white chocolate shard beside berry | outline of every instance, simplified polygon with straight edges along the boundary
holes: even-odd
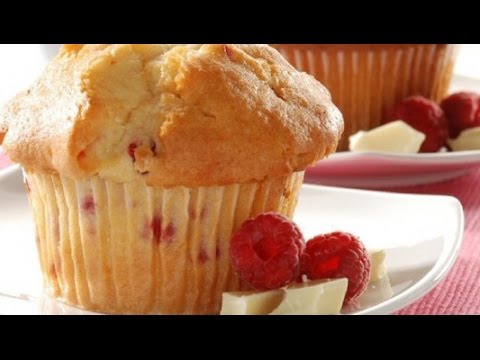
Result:
[[[316,281],[295,285],[286,289],[286,297],[281,303],[270,315],[335,315],[340,314],[344,301],[348,285],[348,279],[338,279],[336,280],[326,280]]]
[[[369,131],[368,132],[362,131],[350,137],[350,151],[357,152],[381,152],[404,153],[418,153],[422,145],[426,138],[425,134],[418,131],[403,121],[399,120],[379,127]]]
[[[221,315],[268,315],[281,303],[285,296],[285,292],[282,288],[277,290],[275,290],[264,292],[244,292],[224,293],[223,296]]]
[[[340,314],[344,300],[348,285],[348,279],[339,279],[337,280],[323,280],[315,281],[294,285],[290,287],[266,292],[224,293],[221,315],[331,315]]]
[[[371,263],[371,271],[370,282],[375,282],[387,277],[386,254],[386,250],[377,250],[369,252]]]
[[[452,139],[448,140],[448,144],[453,151],[459,151],[480,150],[480,127],[476,127],[469,129],[465,130],[461,133],[457,139]]]

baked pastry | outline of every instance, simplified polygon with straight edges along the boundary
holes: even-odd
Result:
[[[273,44],[292,63],[300,70],[312,74],[331,91],[334,102],[343,113],[345,120],[345,133],[339,145],[339,150],[348,151],[348,137],[362,130],[369,130],[379,126],[386,112],[398,101],[410,95],[422,95],[438,102],[442,100],[448,92],[458,51],[458,45],[438,44],[369,44],[363,45],[335,44]]]
[[[47,292],[69,304],[104,313],[177,314],[214,314],[219,312],[222,292],[246,289],[231,268],[228,253],[230,236],[248,217],[272,210],[292,217],[305,168],[334,152],[343,129],[342,115],[332,103],[328,91],[311,76],[297,71],[274,49],[266,45],[151,45],[116,44],[111,45],[65,45],[33,86],[10,101],[0,112],[0,130],[4,148],[11,158],[23,166],[36,224],[38,248]]]

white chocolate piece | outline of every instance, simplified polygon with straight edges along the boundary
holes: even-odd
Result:
[[[386,250],[378,250],[369,252],[371,263],[371,271],[370,282],[375,282],[387,277],[386,254]]]
[[[287,289],[285,298],[281,303],[270,315],[335,315],[340,314],[346,294],[348,283],[348,279],[336,279],[338,280],[317,281],[296,285]]]
[[[367,132],[362,131],[350,137],[350,151],[357,152],[382,152],[405,153],[418,153],[426,137],[425,134],[418,131],[403,121],[399,120],[379,127]]]
[[[264,292],[244,292],[224,293],[223,296],[221,315],[268,315],[281,303],[285,296],[285,290],[280,289]]]
[[[480,150],[480,126],[475,128],[467,129],[462,132],[457,139],[452,139],[448,140],[448,144],[453,151],[463,151],[476,150]]]

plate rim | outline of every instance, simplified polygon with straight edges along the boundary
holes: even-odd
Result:
[[[413,161],[425,163],[445,163],[443,162],[453,163],[457,161],[465,162],[480,163],[480,150],[472,150],[470,151],[464,151],[440,153],[405,154],[386,152],[350,152],[352,151],[339,152],[332,154],[329,158],[317,162],[313,167],[321,166],[325,161],[334,160],[339,160],[337,161],[353,158],[378,158],[384,160],[392,160],[409,162]]]
[[[401,154],[374,152],[344,152],[336,153],[327,158],[320,161],[306,169],[306,182],[349,188],[386,189],[408,187],[441,183],[461,177],[474,172],[480,170],[480,150],[451,153],[425,154]]]
[[[456,228],[454,238],[449,240],[444,236],[445,241],[438,259],[428,273],[423,276],[420,280],[408,288],[392,298],[384,301],[367,309],[362,310],[352,313],[352,315],[381,315],[394,314],[429,294],[449,273],[456,261],[460,252],[465,228],[465,219],[463,207],[460,201],[455,197],[444,195],[433,195],[394,193],[383,191],[379,191],[352,189],[327,186],[308,184],[303,184],[301,188],[317,191],[324,191],[355,195],[360,196],[376,196],[393,198],[427,198],[450,203],[455,208],[455,212],[458,214]],[[0,171],[0,185],[6,177],[11,176],[17,172],[21,172],[21,167],[18,165],[14,165]]]
[[[21,171],[21,166],[17,164],[13,164],[1,169],[0,170],[0,180],[1,182],[3,178],[10,175],[10,173],[14,173],[16,171]]]

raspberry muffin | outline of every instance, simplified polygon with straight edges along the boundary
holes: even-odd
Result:
[[[343,113],[345,120],[345,133],[338,148],[343,151],[348,150],[348,137],[362,130],[368,130],[379,126],[386,112],[397,102],[410,95],[422,95],[437,102],[441,101],[447,93],[451,82],[458,46],[445,44],[370,44],[366,45],[330,44],[273,44],[278,50],[300,70],[308,72],[313,75],[331,91],[334,101]]]
[[[97,312],[119,314],[215,314],[220,311],[222,292],[243,290],[247,288],[232,270],[228,254],[231,235],[247,219],[262,212],[273,211],[292,217],[305,168],[335,151],[343,129],[342,115],[332,103],[329,92],[311,76],[298,72],[274,49],[265,45],[112,45],[66,45],[48,66],[41,78],[29,89],[11,100],[0,113],[0,139],[12,160],[22,165],[36,224],[38,249],[47,293],[69,304]]]

